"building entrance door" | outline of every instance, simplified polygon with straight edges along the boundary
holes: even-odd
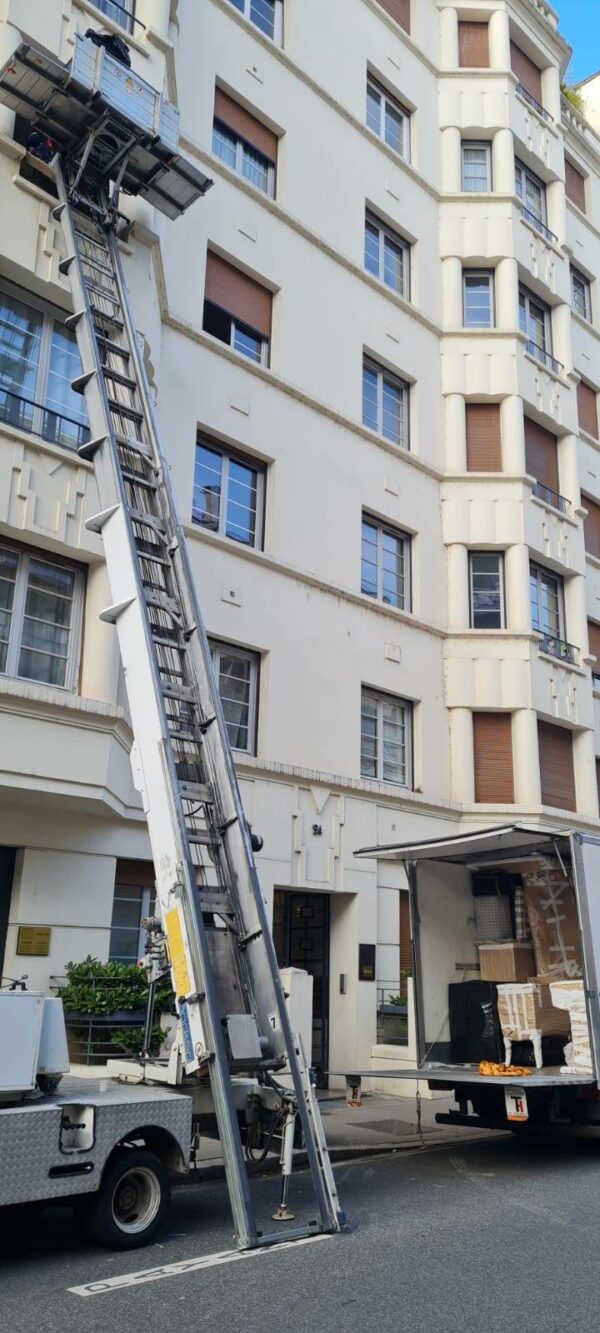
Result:
[[[313,976],[312,1062],[315,1067],[318,1087],[327,1087],[329,1018],[329,961],[330,905],[328,894],[306,893],[276,889],[274,894],[273,935],[279,967],[299,967]]]
[[[14,848],[0,847],[0,985],[4,972],[4,963],[11,898],[16,852]]]

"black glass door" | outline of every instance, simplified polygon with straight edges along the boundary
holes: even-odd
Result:
[[[312,1063],[315,1067],[319,1087],[327,1087],[328,1050],[330,902],[328,895],[296,892],[276,889],[274,897],[273,936],[279,966],[302,968],[313,977]]]

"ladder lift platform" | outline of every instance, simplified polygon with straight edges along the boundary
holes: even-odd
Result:
[[[31,122],[33,132],[49,139],[59,203],[52,215],[63,231],[67,253],[59,267],[70,283],[74,311],[66,322],[76,333],[83,369],[72,386],[85,395],[91,437],[78,451],[94,468],[101,509],[86,525],[102,537],[112,602],[100,618],[115,625],[124,671],[156,879],[156,916],[148,924],[150,993],[160,977],[170,973],[177,1004],[178,1031],[167,1067],[153,1062],[148,1053],[152,1022],[149,1014],[142,1058],[117,1070],[125,1080],[178,1087],[195,1098],[208,1097],[218,1129],[238,1246],[246,1248],[343,1228],[345,1219],[339,1204],[312,1076],[299,1038],[292,1032],[254,857],[254,841],[244,812],[192,570],[177,511],[122,266],[118,240],[120,194],[140,195],[173,220],[205,192],[212,182],[178,153],[178,111],[110,51],[111,39],[92,33],[78,36],[69,66],[24,41],[0,71],[0,100]],[[281,1203],[273,1216],[279,1223],[292,1221],[287,1195],[298,1119],[306,1148],[314,1198],[309,1221],[280,1231],[258,1226],[244,1154],[259,1122],[272,1127],[274,1114],[279,1128],[282,1171]],[[251,1089],[240,1112],[240,1082]]]

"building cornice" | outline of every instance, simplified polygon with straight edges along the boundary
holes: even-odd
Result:
[[[271,779],[284,779],[296,783],[324,786],[329,789],[360,797],[371,797],[381,804],[392,804],[398,810],[425,812],[442,817],[461,813],[463,808],[459,803],[425,796],[422,791],[414,791],[359,777],[355,778],[277,762],[236,752],[234,756],[236,769],[240,777]]]
[[[40,721],[58,722],[63,725],[112,735],[129,754],[133,740],[133,735],[123,707],[64,691],[57,688],[0,675],[0,712],[32,717]]]

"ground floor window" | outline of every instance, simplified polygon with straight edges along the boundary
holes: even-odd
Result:
[[[109,962],[134,963],[143,955],[145,942],[145,931],[142,926],[143,919],[154,913],[155,897],[154,868],[152,862],[140,861],[118,860],[116,872],[109,950]]]

